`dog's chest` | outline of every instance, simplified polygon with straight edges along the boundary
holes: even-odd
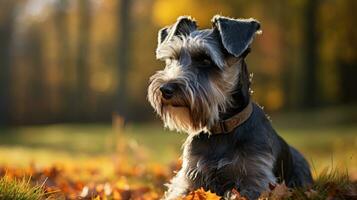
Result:
[[[186,175],[190,181],[193,189],[196,189],[202,187],[207,190],[209,190],[221,195],[226,191],[235,187],[239,176],[240,176],[240,168],[238,159],[236,154],[237,150],[236,147],[229,138],[218,137],[214,138],[210,138],[206,136],[202,136],[197,138],[193,138],[189,144],[186,144],[185,160],[187,163]]]

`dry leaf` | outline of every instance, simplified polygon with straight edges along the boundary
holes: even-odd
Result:
[[[222,198],[214,193],[209,192],[211,191],[206,191],[202,188],[200,188],[190,193],[181,200],[219,200]]]
[[[292,192],[291,191],[285,184],[286,183],[280,183],[282,184],[277,184],[273,190],[271,191],[270,198],[268,199],[277,200],[281,200],[285,198],[287,198],[291,196],[292,196]]]

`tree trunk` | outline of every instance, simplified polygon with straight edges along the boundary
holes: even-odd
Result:
[[[127,77],[128,69],[130,65],[130,58],[131,36],[130,38],[131,30],[131,18],[130,14],[131,6],[131,0],[121,0],[118,4],[118,18],[119,16],[118,23],[118,54],[118,80],[119,78],[117,93],[115,100],[116,105],[117,103],[116,109],[117,113],[125,119],[128,113],[127,106],[127,96],[128,98],[127,89]]]
[[[2,17],[0,24],[0,45],[1,43],[0,52],[0,125],[7,125],[10,121],[10,104],[11,100],[10,97],[11,75],[11,47],[13,31],[14,15],[13,17],[14,11],[14,7],[15,7],[14,3],[9,3],[8,1],[0,3],[0,8],[1,12],[0,17]]]
[[[309,108],[317,106],[318,102],[318,97],[319,93],[317,89],[318,89],[317,73],[318,55],[317,50],[318,40],[316,27],[317,23],[317,9],[319,4],[318,0],[307,0],[305,9],[304,22],[305,25],[304,30],[304,35],[305,45],[303,49],[304,63],[304,68],[303,72],[304,74],[301,80],[302,84],[302,107]]]
[[[31,77],[29,86],[31,107],[29,107],[30,110],[28,118],[30,123],[47,123],[52,120],[49,117],[47,112],[48,104],[44,95],[46,90],[47,90],[45,80],[45,69],[43,61],[43,51],[41,29],[37,26],[32,26],[28,33],[26,52],[27,56],[28,56],[29,66],[31,66]]]
[[[284,96],[284,106],[286,109],[290,109],[293,107],[292,94],[293,90],[292,85],[292,74],[293,68],[292,70],[293,65],[291,59],[287,53],[292,51],[291,48],[289,35],[289,31],[291,28],[291,23],[288,16],[291,15],[291,9],[293,8],[289,8],[288,3],[289,2],[283,1],[277,3],[278,8],[277,13],[278,13],[276,18],[281,28],[281,31],[285,33],[282,34],[281,41],[282,45],[281,49],[282,53],[282,57],[281,64],[282,62],[281,70],[281,74],[280,81],[282,88]]]
[[[73,67],[70,62],[69,42],[68,23],[68,17],[66,12],[68,8],[68,0],[58,0],[56,7],[57,9],[55,13],[54,17],[56,32],[56,38],[58,46],[58,55],[57,60],[58,66],[61,72],[63,72],[62,76],[63,80],[63,87],[59,90],[60,94],[63,100],[63,108],[61,112],[55,114],[59,115],[60,120],[69,119],[67,120],[73,121],[73,112],[76,111],[74,103],[75,101],[75,92],[73,86]]]
[[[357,101],[357,93],[356,91],[357,81],[356,77],[357,71],[356,62],[356,61],[349,62],[344,60],[339,59],[337,62],[337,66],[339,70],[340,78],[340,87],[341,93],[340,91],[341,96],[340,99],[342,104],[349,104],[356,103]]]
[[[89,118],[88,106],[89,96],[89,77],[90,79],[88,57],[89,51],[90,37],[91,15],[90,10],[91,8],[90,1],[86,0],[79,0],[79,29],[78,40],[77,69],[77,86],[76,90],[78,96],[75,104],[77,108],[77,117],[83,120],[88,120]]]

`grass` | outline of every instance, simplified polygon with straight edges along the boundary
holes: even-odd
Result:
[[[45,196],[47,195],[41,185],[33,186],[30,182],[30,178],[14,179],[12,179],[8,176],[6,175],[0,178],[0,200],[37,200],[50,199]]]
[[[0,163],[7,164],[18,164],[29,163],[33,159],[42,163],[52,162],[56,162],[60,160],[70,160],[71,158],[84,160],[90,157],[105,156],[109,156],[116,152],[116,146],[121,140],[125,140],[126,148],[132,153],[140,150],[140,155],[136,155],[143,159],[161,163],[168,163],[178,157],[181,144],[184,139],[184,134],[168,133],[158,125],[149,125],[137,124],[127,126],[124,133],[114,133],[110,124],[96,124],[76,125],[58,124],[56,125],[21,127],[1,130],[0,151]],[[120,139],[118,139],[118,134],[120,134]]]
[[[0,165],[17,166],[27,166],[31,163],[41,166],[48,166],[53,164],[74,165],[96,165],[97,161],[101,161],[103,168],[108,169],[116,159],[137,163],[157,163],[167,165],[176,160],[180,156],[181,146],[185,138],[185,134],[180,134],[164,130],[161,123],[151,123],[149,124],[128,124],[123,131],[113,131],[111,124],[62,124],[0,128]],[[314,172],[315,176],[327,166],[338,166],[343,170],[348,169],[352,178],[357,180],[357,107],[342,107],[337,109],[328,109],[305,112],[281,114],[277,114],[272,117],[273,126],[284,139],[299,150],[315,168]]]
[[[331,168],[325,168],[316,178],[313,185],[308,188],[300,188],[290,189],[291,193],[288,199],[301,200],[311,199],[315,200],[336,199],[352,199],[357,197],[357,183],[350,180],[349,175],[347,171],[343,171]]]
[[[334,170],[333,169],[329,171],[327,169],[323,171],[322,171],[318,177],[315,181],[313,189],[315,189],[322,196],[326,197],[330,194],[329,193],[333,192],[332,190],[346,191],[350,189],[351,183],[349,179],[349,175],[348,175],[347,171],[343,172]]]
[[[59,125],[36,126],[5,129],[1,130],[0,151],[0,164],[25,166],[32,162],[36,162],[39,166],[54,163],[66,163],[86,161],[95,159],[110,159],[114,156],[122,157],[123,155],[117,153],[116,146],[120,141],[125,141],[125,152],[132,161],[136,161],[167,164],[178,158],[180,154],[180,147],[186,135],[174,133],[166,131],[158,124],[139,124],[129,125],[125,130],[118,138],[118,133],[114,133],[109,124],[74,125],[59,124]],[[357,171],[357,161],[356,157],[357,141],[357,125],[353,126],[333,126],[306,128],[292,128],[279,126],[276,128],[281,136],[303,153],[310,162],[314,164],[318,171],[325,167],[337,164],[349,169],[352,172]]]

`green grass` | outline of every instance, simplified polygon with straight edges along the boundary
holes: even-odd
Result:
[[[185,135],[181,134],[165,132],[159,125],[130,125],[126,127],[124,133],[114,133],[110,124],[97,124],[75,125],[59,124],[57,125],[37,126],[19,127],[0,130],[0,163],[7,164],[15,163],[18,164],[31,162],[33,159],[40,163],[55,162],[62,160],[75,159],[84,160],[90,157],[103,156],[108,156],[117,153],[116,146],[122,139],[126,145],[125,149],[130,155],[139,152],[139,157],[155,162],[166,163],[173,161],[179,154],[180,147]]]
[[[180,156],[180,149],[186,135],[163,130],[162,124],[129,124],[122,133],[115,133],[110,124],[61,124],[38,126],[29,126],[0,129],[0,165],[10,165],[25,166],[32,162],[38,165],[49,165],[55,163],[69,163],[74,162],[78,163],[96,160],[104,160],[110,162],[117,157],[126,159],[133,162],[169,164]],[[316,173],[328,166],[338,166],[343,169],[348,169],[353,177],[357,179],[357,123],[347,119],[348,124],[340,121],[341,114],[331,114],[326,111],[319,115],[314,114],[284,115],[273,117],[273,125],[281,136],[290,144],[294,146],[303,153],[310,163],[314,166]],[[118,152],[116,146],[116,145],[125,143],[124,150]],[[324,122],[324,115],[330,116]]]
[[[331,168],[325,168],[316,178],[313,185],[306,188],[299,188],[291,189],[291,193],[290,197],[285,199],[299,200],[303,200],[310,199],[314,200],[337,199],[352,199],[356,197],[357,183],[350,180],[349,175],[347,171],[343,171]]]
[[[37,200],[50,199],[45,196],[47,195],[41,185],[35,186],[31,185],[30,182],[30,178],[14,179],[12,179],[6,175],[0,178],[0,200]]]
[[[314,189],[319,192],[318,193],[326,198],[331,190],[333,190],[346,191],[350,189],[351,183],[349,179],[349,176],[346,170],[345,172],[338,171],[331,169],[330,171],[326,170],[322,171],[318,177],[315,181],[313,189]]]

